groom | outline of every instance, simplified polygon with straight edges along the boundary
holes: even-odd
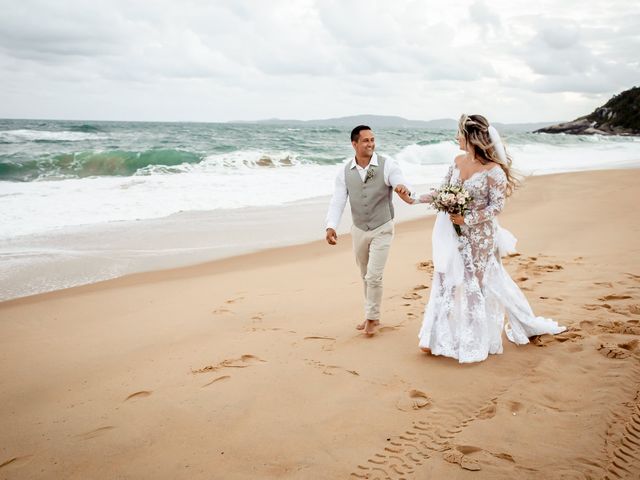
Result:
[[[351,133],[351,140],[356,156],[341,166],[335,180],[335,188],[326,219],[326,239],[329,245],[335,245],[337,241],[336,229],[339,223],[348,197],[350,204],[353,222],[351,230],[355,257],[363,279],[365,302],[365,320],[355,327],[369,335],[373,335],[379,323],[383,272],[394,233],[392,195],[394,189],[399,195],[409,195],[402,173],[398,165],[390,158],[379,156],[375,153],[375,137],[370,127],[361,125],[354,128]]]

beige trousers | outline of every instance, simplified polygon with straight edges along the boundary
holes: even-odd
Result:
[[[364,231],[353,225],[351,231],[356,262],[360,270],[364,288],[365,306],[365,319],[374,320],[380,320],[380,308],[382,297],[382,291],[383,273],[394,234],[394,228],[393,219],[371,231]]]

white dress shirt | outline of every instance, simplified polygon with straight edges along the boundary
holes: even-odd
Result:
[[[345,163],[342,163],[336,176],[334,193],[331,199],[325,223],[327,228],[331,228],[335,230],[339,224],[347,201],[348,195],[345,176]],[[397,163],[391,157],[385,156],[384,175],[384,183],[393,188],[400,184],[404,185],[408,187],[401,170]],[[370,165],[379,166],[377,154],[374,152],[367,167],[361,167],[356,163],[355,158],[348,161],[351,169],[356,168],[363,182],[364,182]]]

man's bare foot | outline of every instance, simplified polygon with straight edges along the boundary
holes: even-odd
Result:
[[[364,330],[364,334],[370,336],[375,334],[376,332],[377,326],[379,325],[379,321],[377,320],[366,320],[365,323]]]
[[[420,350],[424,353],[431,354],[431,350],[429,348],[425,347],[420,347]]]
[[[356,329],[359,330],[364,330],[367,322],[373,322],[376,327],[379,326],[380,322],[379,320],[366,320],[356,326]]]

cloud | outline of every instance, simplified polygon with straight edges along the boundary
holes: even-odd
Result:
[[[565,118],[583,103],[565,104],[558,97],[573,91],[589,101],[632,85],[640,76],[637,54],[640,49],[640,7],[623,0],[611,0],[610,9],[571,0],[565,2],[505,0],[451,0],[445,4],[431,0],[396,0],[392,2],[365,0],[272,0],[268,2],[245,0],[131,2],[126,0],[107,0],[103,2],[26,0],[5,5],[0,21],[0,116],[41,116],[90,118],[219,120],[276,117],[312,118],[364,112],[394,114],[424,118],[428,115],[447,116],[447,112],[498,108],[495,113],[527,120]],[[526,99],[529,109],[520,108]]]
[[[469,7],[469,12],[471,20],[483,28],[491,29],[494,33],[502,28],[502,23],[499,15],[492,10],[484,1],[478,0]]]
[[[57,2],[22,2],[3,9],[3,13],[0,17],[0,48],[9,56],[48,63],[64,61],[64,57],[85,56],[100,56],[114,53],[127,47],[125,40],[129,34],[126,27],[126,22],[113,10],[101,7],[99,2],[89,4],[86,8],[74,9]]]
[[[529,68],[532,74],[520,79],[523,85],[538,93],[572,92],[587,94],[601,94],[632,86],[640,76],[640,70],[637,60],[627,53],[635,46],[640,46],[640,38],[636,32],[628,28],[628,23],[621,17],[617,17],[623,27],[618,30],[627,34],[611,35],[611,25],[605,26],[600,22],[604,19],[597,17],[578,23],[566,18],[549,17],[548,15],[525,18],[522,23],[530,27],[530,34],[521,44],[514,47],[512,52],[515,57],[521,59]]]

